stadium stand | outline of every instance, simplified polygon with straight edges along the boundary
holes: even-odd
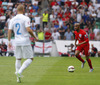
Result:
[[[52,37],[56,36],[54,34],[53,36],[55,28],[56,30],[60,36],[59,40],[64,40],[68,39],[63,37],[69,28],[71,32],[74,30],[74,25],[77,21],[78,22],[81,24],[81,29],[83,29],[88,33],[90,41],[91,40],[95,41],[100,41],[100,0],[0,0],[0,38],[7,38],[7,35],[9,23],[11,19],[12,18],[17,15],[17,11],[16,11],[18,4],[23,4],[25,8],[25,15],[29,17],[30,17],[31,21],[31,27],[34,33],[38,36],[38,32],[41,28],[45,34],[45,30],[51,29],[50,30]],[[98,25],[98,33],[97,33],[97,29],[95,33],[96,25],[97,27]],[[46,15],[45,16],[45,11],[48,14]],[[12,38],[14,38],[14,35],[12,35]],[[68,33],[66,35],[68,38]],[[53,40],[53,38],[49,38],[52,40]],[[45,20],[46,18],[46,22]],[[48,25],[48,29],[47,27]],[[93,35],[95,34],[95,36]],[[43,36],[45,37],[45,35]],[[44,37],[43,39],[45,39]],[[73,38],[72,39],[73,41]]]

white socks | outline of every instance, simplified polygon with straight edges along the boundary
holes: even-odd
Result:
[[[32,63],[32,59],[28,59],[25,61],[24,62],[20,68],[18,72],[20,74]]]
[[[21,60],[17,60],[17,58],[15,64],[16,74],[18,72],[21,66]]]

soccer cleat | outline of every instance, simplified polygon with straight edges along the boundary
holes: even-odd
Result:
[[[17,82],[20,83],[21,83],[21,76],[18,72],[16,75],[17,75]]]
[[[94,69],[90,69],[89,72],[93,72]]]
[[[86,61],[84,61],[81,66],[81,68],[84,68],[84,63],[85,65]]]

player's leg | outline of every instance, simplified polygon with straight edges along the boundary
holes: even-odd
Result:
[[[34,58],[30,58],[30,59],[25,60],[22,65],[18,72],[19,74],[23,74],[21,73],[32,63],[33,59]]]
[[[16,56],[15,66],[16,72],[15,72],[16,74],[19,70],[21,66],[21,63],[22,56],[21,52],[22,54],[21,46],[16,46],[15,49],[15,58]]]
[[[16,71],[15,74],[18,72],[21,66],[21,59],[16,59],[15,66]]]
[[[82,62],[84,62],[84,61],[79,54],[81,52],[78,50],[76,50],[75,53],[76,58]]]
[[[32,63],[33,59],[33,54],[32,47],[30,46],[23,46],[22,49],[23,58],[27,58],[28,59],[24,61],[21,67],[18,72],[20,74]]]
[[[89,45],[87,45],[84,49],[85,54],[86,58],[87,61],[90,68],[90,72],[94,71],[93,70],[91,59],[89,57]]]
[[[82,51],[82,47],[77,47],[76,52],[75,50],[75,54],[76,58],[82,62],[81,68],[83,68],[86,61],[82,59],[80,55],[78,54]]]
[[[17,82],[19,82],[20,84],[21,80],[21,76],[22,75],[18,74],[19,69],[21,68],[21,64],[22,54],[21,46],[16,46],[15,49],[15,55],[16,59],[15,66],[16,72],[15,73],[17,76]]]

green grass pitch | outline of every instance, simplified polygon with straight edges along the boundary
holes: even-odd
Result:
[[[82,70],[81,66],[81,62],[79,61],[74,57],[35,57],[33,62],[32,63],[22,74],[24,77],[22,79],[22,83],[17,83],[16,80],[16,75],[14,74],[15,70],[15,58],[13,57],[0,57],[0,85],[100,85],[100,57],[96,58],[97,57],[91,57],[92,63],[93,63],[94,71],[90,73],[89,71],[89,67],[87,63],[87,61],[84,68]],[[71,73],[67,71],[67,67],[71,65],[73,65],[75,68],[75,72]]]

